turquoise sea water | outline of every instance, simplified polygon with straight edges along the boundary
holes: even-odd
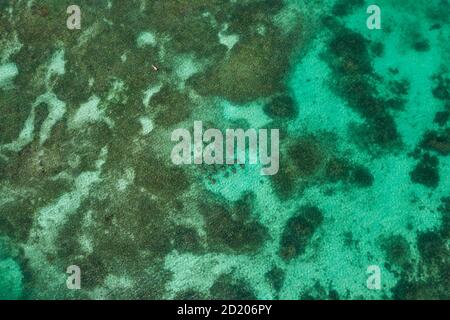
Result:
[[[96,6],[81,0],[82,30],[68,30],[66,9],[60,0],[22,3],[0,2],[0,192],[0,299],[241,299],[446,299],[450,298],[449,268],[450,166],[450,50],[449,3],[445,1],[378,1],[372,4],[361,0],[313,1],[99,1]],[[276,128],[280,130],[280,171],[274,176],[260,176],[260,165],[172,165],[170,133],[177,128],[192,129],[195,120],[211,128]],[[368,5],[377,4],[381,10],[381,31],[366,28]],[[81,290],[68,290],[66,268],[72,264],[81,268]],[[379,269],[381,288],[368,288],[370,265]]]

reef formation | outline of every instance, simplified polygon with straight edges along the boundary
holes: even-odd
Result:
[[[366,25],[368,3],[362,0],[317,2],[286,0],[194,0],[77,1],[83,17],[81,30],[68,30],[66,4],[60,0],[0,1],[0,269],[0,299],[449,299],[450,135],[449,10],[447,1],[380,1],[383,29],[369,30]],[[191,129],[195,120],[223,130],[229,128],[280,129],[280,171],[272,176],[260,176],[259,169],[245,164],[175,166],[171,161],[171,132],[177,128]],[[378,265],[382,272],[382,289],[373,291],[365,287],[369,265]],[[67,289],[67,266],[81,267],[81,290]]]

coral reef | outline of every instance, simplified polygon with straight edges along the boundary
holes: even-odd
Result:
[[[280,243],[280,249],[279,254],[286,262],[304,253],[309,242],[314,235],[317,228],[323,223],[323,214],[318,207],[304,207],[300,208],[298,214],[297,214],[289,219],[283,231]]]
[[[366,299],[449,299],[449,247],[450,198],[448,190],[450,89],[448,70],[448,2],[419,2],[405,6],[383,2],[383,29],[368,31],[363,20],[366,8],[363,0],[338,0],[320,4],[313,1],[253,0],[236,1],[200,0],[79,1],[82,15],[81,30],[69,30],[66,26],[68,4],[57,0],[0,1],[0,249],[0,299]],[[260,176],[258,166],[243,164],[175,166],[170,160],[171,132],[177,128],[192,129],[192,122],[202,120],[209,128],[280,129],[280,168],[276,176]],[[383,267],[382,290],[366,290],[364,273],[370,263]],[[80,266],[82,290],[69,290],[66,285],[68,265]],[[412,26],[411,17],[420,24]]]

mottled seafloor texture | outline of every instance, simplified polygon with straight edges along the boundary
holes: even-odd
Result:
[[[0,0],[0,299],[175,299],[239,298],[282,299],[450,299],[450,119],[450,5],[448,0],[340,0],[317,1],[283,0],[96,0]],[[258,166],[172,166],[170,133],[176,128],[192,128],[193,120],[202,120],[208,128],[277,128],[281,129],[280,172],[274,176],[260,176]],[[368,30],[366,7],[375,3],[381,8],[382,30]],[[82,30],[67,30],[67,8],[70,4],[81,6]],[[66,288],[67,266],[78,265],[82,273],[80,291]],[[382,290],[368,290],[366,283],[369,265],[380,266]]]

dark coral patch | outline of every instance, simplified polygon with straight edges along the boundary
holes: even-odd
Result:
[[[391,265],[398,267],[402,269],[406,269],[411,267],[411,252],[409,243],[407,242],[405,238],[399,235],[394,235],[384,239],[383,238],[382,248],[385,252],[387,262]]]
[[[219,31],[216,26],[213,25],[209,19],[201,18],[191,18],[188,23],[184,23],[182,27],[173,31],[173,38],[170,43],[177,52],[184,53],[188,53],[195,52],[199,57],[210,56],[220,56],[225,55],[226,47],[219,43],[217,35]]]
[[[276,14],[283,6],[283,0],[264,0],[266,1],[250,2],[251,3],[240,2],[235,6],[230,14],[227,14],[226,20],[230,22],[230,31],[240,34],[246,37],[249,37],[255,33],[255,26],[262,25],[266,26],[272,24],[269,17]]]
[[[254,252],[262,246],[267,237],[267,229],[257,221],[253,216],[251,207],[252,195],[247,195],[232,206],[230,207],[218,202],[208,203],[205,202],[200,204],[200,211],[205,220],[205,227],[207,234],[207,240],[210,250],[217,251],[230,251],[236,253]]]
[[[35,209],[30,199],[19,199],[12,202],[8,202],[0,206],[0,235],[6,235],[13,239],[17,241],[23,241],[25,242],[28,238],[33,222],[33,213]]]
[[[292,42],[280,37],[280,30],[270,30],[265,36],[255,35],[254,37],[240,41],[232,48],[227,58],[217,63],[204,73],[195,75],[188,82],[194,87],[196,91],[205,96],[219,96],[227,99],[233,102],[243,104],[262,97],[268,97],[284,89],[283,79],[289,67],[290,49]]]
[[[18,138],[20,133],[24,126],[25,122],[31,111],[31,98],[29,99],[26,94],[22,94],[18,89],[8,90],[0,89],[0,144],[9,143]]]
[[[191,105],[192,103],[186,93],[183,93],[170,86],[164,86],[161,90],[152,97],[151,104],[157,106],[159,109],[155,120],[157,124],[165,126],[170,126],[180,122],[186,119],[190,116],[192,106]]]
[[[425,52],[430,50],[430,45],[428,40],[423,38],[420,38],[415,41],[414,42],[412,46],[415,51],[421,52]]]
[[[230,274],[221,274],[218,278],[214,283],[210,289],[210,298],[217,300],[254,300],[257,298],[251,287],[247,283],[241,279],[236,278]]]
[[[280,169],[278,173],[270,178],[277,196],[283,199],[288,198],[294,194],[300,193],[311,184],[327,182],[335,183],[340,181],[360,187],[368,187],[372,185],[374,179],[369,170],[363,166],[354,163],[350,160],[335,154],[337,153],[335,145],[337,137],[334,133],[326,132],[322,132],[317,135],[306,135],[291,139],[282,139],[282,144],[280,151],[282,155],[280,161]]]
[[[448,300],[450,296],[448,289],[450,286],[450,272],[448,267],[450,263],[449,259],[450,255],[449,249],[446,243],[449,239],[443,237],[441,232],[431,231],[420,233],[417,238],[417,245],[421,257],[420,264],[420,273],[418,278],[409,277],[408,268],[393,290],[393,298],[411,300],[423,299],[427,300],[431,299]]]
[[[182,252],[188,252],[201,253],[202,251],[201,240],[196,230],[192,228],[181,226],[176,226],[176,232],[174,236],[174,247],[177,251]]]
[[[282,147],[280,152],[282,153],[279,172],[271,178],[276,194],[281,198],[285,199],[292,195],[301,181],[307,181],[317,176],[324,164],[326,156],[323,149],[324,147],[317,137],[308,135],[296,139]]]
[[[268,271],[265,275],[266,278],[276,292],[280,291],[284,283],[285,277],[285,271],[279,267],[275,266],[273,268]]]
[[[430,231],[431,232],[427,232],[419,234],[417,239],[417,243],[420,254],[424,262],[429,263],[439,263],[442,261],[448,260],[449,257],[447,256],[448,250],[445,245],[441,236],[438,232],[434,232]]]
[[[300,293],[299,299],[302,300],[338,300],[341,298],[340,297],[336,290],[335,290],[331,288],[327,289],[318,281],[316,281],[313,286],[312,286],[308,288],[304,291]]]
[[[408,94],[410,88],[410,84],[408,80],[404,79],[400,80],[395,80],[389,81],[389,87],[391,91],[394,95],[403,96],[409,95]]]
[[[347,181],[350,177],[351,166],[346,160],[337,158],[332,158],[334,159],[331,159],[327,162],[325,172],[326,179],[332,182],[343,181]]]
[[[39,132],[43,123],[47,117],[49,113],[46,104],[40,103],[42,104],[37,105],[35,109],[35,119],[34,128],[35,132]]]
[[[420,184],[430,188],[435,188],[438,186],[440,178],[439,176],[439,172],[438,168],[439,160],[436,156],[432,156],[427,153],[423,155],[423,156],[419,163],[416,166],[410,173],[410,177],[412,182]]]
[[[440,126],[442,127],[442,126],[446,125],[450,117],[450,112],[446,111],[441,111],[443,112],[437,112],[434,119],[434,123],[436,123]]]
[[[367,168],[361,165],[354,165],[343,159],[333,158],[327,162],[325,174],[326,178],[330,181],[333,182],[341,181],[349,183],[354,184],[360,187],[369,187],[373,185],[374,180],[373,176]]]
[[[446,239],[450,239],[450,197],[444,197],[441,199],[441,203],[442,202],[438,209],[441,212],[442,216],[441,230],[442,236]]]
[[[336,93],[345,99],[350,107],[364,117],[366,121],[365,125],[361,127],[358,135],[365,137],[365,141],[357,141],[368,148],[373,145],[384,146],[394,146],[398,145],[400,138],[394,120],[388,110],[393,108],[397,109],[401,108],[404,102],[399,99],[395,99],[380,97],[374,85],[379,80],[379,76],[375,74],[372,65],[372,60],[369,53],[369,44],[371,43],[358,33],[345,28],[335,23],[330,27],[334,30],[334,35],[329,44],[329,51],[331,56],[326,60],[339,80],[331,82],[332,87]],[[400,94],[403,94],[404,89],[400,88]]]
[[[87,289],[92,289],[102,284],[108,274],[108,265],[104,263],[101,256],[96,254],[91,254],[74,260],[73,264],[79,266],[83,273],[83,287]]]
[[[319,208],[310,206],[300,208],[297,214],[288,220],[284,229],[281,237],[279,254],[285,261],[289,261],[305,252],[306,248],[317,229],[323,223],[323,214]]]
[[[320,145],[313,140],[307,139],[300,139],[288,149],[288,155],[292,160],[298,175],[303,176],[309,176],[315,173],[319,169],[323,162],[323,154],[320,149]]]
[[[351,176],[350,181],[355,184],[361,187],[369,187],[373,185],[374,179],[373,175],[372,175],[368,169],[363,166],[358,166],[354,167],[351,173]]]
[[[364,4],[364,0],[339,0],[338,2],[337,0],[332,9],[332,11],[333,15],[338,16],[344,16],[349,15],[355,8],[360,6]]]
[[[422,148],[434,151],[440,154],[445,156],[450,154],[450,129],[446,129],[441,132],[430,131],[425,134],[421,144]]]
[[[442,217],[440,228],[436,230],[432,230],[419,233],[417,237],[416,243],[420,256],[417,272],[413,272],[407,263],[400,279],[392,291],[394,299],[404,299],[411,300],[424,299],[428,300],[431,299],[446,300],[450,299],[450,294],[448,288],[450,288],[450,250],[448,243],[450,236],[450,197],[445,197],[441,199],[441,205],[438,209]]]
[[[206,295],[201,292],[192,289],[189,289],[184,291],[176,293],[174,300],[204,300],[207,298]]]
[[[370,50],[371,52],[374,56],[379,57],[383,56],[385,49],[385,45],[381,42],[375,42],[371,45]]]
[[[164,198],[170,201],[175,200],[177,195],[179,195],[189,187],[191,183],[189,177],[182,168],[162,163],[160,160],[148,154],[144,155],[141,155],[134,160],[137,160],[135,169],[136,175],[136,184],[143,187],[147,190]]]
[[[263,109],[265,114],[274,119],[292,119],[296,117],[298,113],[297,107],[294,100],[289,96],[284,95],[273,98],[270,102],[265,105]]]
[[[368,41],[363,36],[358,33],[343,28],[335,34],[335,36],[331,41],[329,45],[329,50],[336,56],[341,58],[333,63],[333,67],[344,75],[369,75],[372,71],[372,65],[370,61],[368,49],[367,45]]]
[[[432,91],[433,96],[437,99],[446,101],[450,101],[450,79],[445,73],[441,73],[433,76],[432,79],[435,82],[435,86]]]

